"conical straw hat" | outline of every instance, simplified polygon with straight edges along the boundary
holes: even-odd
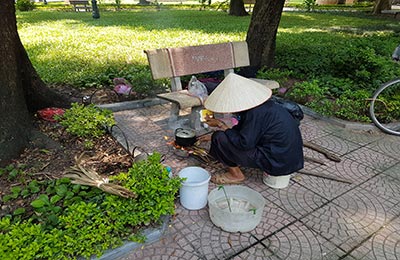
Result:
[[[234,73],[230,73],[225,78],[216,88],[205,101],[204,105],[206,109],[218,113],[234,113],[250,109],[263,103],[271,97],[272,91],[266,86],[249,79],[243,77]]]

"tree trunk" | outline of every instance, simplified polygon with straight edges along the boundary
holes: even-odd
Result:
[[[273,67],[276,43],[276,36],[285,1],[286,0],[257,0],[255,4],[248,31],[246,40],[249,47],[250,67],[243,72],[249,76],[255,76],[253,74],[260,68],[264,66],[269,68]]]
[[[33,128],[31,118],[29,111],[35,111],[40,108],[51,106],[68,107],[71,100],[67,100],[61,95],[54,91],[47,88],[34,69],[21,42],[17,31],[14,0],[2,0],[0,3],[0,91],[0,166],[4,166],[11,159],[18,155],[19,153],[28,143],[31,131]]]
[[[373,9],[373,14],[380,14],[382,10],[390,10],[391,8],[391,0],[376,0],[375,2],[374,11]]]
[[[17,155],[27,144],[31,127],[30,118],[26,104],[20,76],[21,67],[18,61],[21,54],[20,49],[16,47],[16,43],[20,41],[17,32],[15,13],[14,1],[10,0],[4,0],[0,2],[0,22],[1,26],[0,31],[0,117],[0,165],[4,166],[8,160]]]
[[[139,0],[139,5],[148,5],[151,3],[149,1],[145,0]]]
[[[246,10],[245,9],[243,0],[230,0],[230,2],[229,15],[238,16],[247,16],[248,14]]]

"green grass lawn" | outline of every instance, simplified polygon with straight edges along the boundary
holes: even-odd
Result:
[[[193,45],[239,40],[244,40],[249,21],[249,17],[231,17],[222,12],[194,11],[174,11],[138,11],[102,12],[100,19],[96,20],[91,17],[91,13],[41,11],[18,13],[18,26],[21,39],[29,54],[30,58],[41,77],[48,83],[66,83],[80,86],[84,83],[102,84],[103,80],[113,74],[117,76],[125,76],[131,74],[146,74],[150,77],[147,61],[143,51],[147,49]]]
[[[21,12],[17,14],[19,34],[39,75],[48,83],[66,83],[76,85],[91,79],[95,80],[108,73],[117,73],[121,71],[134,71],[134,67],[147,67],[147,61],[143,50],[149,49],[203,44],[239,40],[245,39],[251,17],[232,17],[223,12],[205,11],[193,11],[168,10],[159,12],[146,10],[145,11],[102,12],[100,19],[96,20],[91,17],[91,13],[84,13],[49,11]],[[306,45],[310,42],[319,41],[323,44],[346,37],[358,37],[357,30],[374,35],[387,34],[388,30],[399,28],[398,22],[364,17],[344,16],[339,14],[298,13],[288,12],[283,14],[278,36],[277,45],[278,50],[281,46],[287,47],[287,40],[294,41],[295,36],[299,36],[301,42],[294,42],[290,45],[294,48],[299,44]],[[384,47],[391,51],[396,45],[397,41],[386,43]],[[309,37],[314,34],[319,37]]]
[[[165,88],[162,83],[167,81],[152,81],[146,57],[143,51],[149,49],[216,43],[230,41],[245,40],[251,17],[233,17],[222,11],[174,10],[166,8],[160,11],[151,8],[126,11],[101,11],[101,19],[93,19],[90,12],[80,13],[62,11],[38,10],[31,12],[18,12],[17,17],[19,34],[33,64],[44,81],[49,84],[68,84],[78,87],[101,86],[109,86],[114,77],[123,77],[129,80],[140,93],[150,92],[156,84],[159,88]],[[283,12],[277,37],[276,62],[279,67],[284,70],[283,74],[306,80],[318,79],[329,83],[331,90],[326,95],[339,96],[340,92],[351,88],[372,91],[382,82],[400,75],[400,69],[390,61],[390,54],[399,43],[400,25],[398,20],[372,16],[363,12]],[[346,87],[337,86],[345,82]],[[268,77],[278,77],[269,73]]]

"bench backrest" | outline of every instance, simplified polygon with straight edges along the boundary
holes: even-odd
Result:
[[[89,4],[89,1],[87,0],[67,0],[64,2],[75,5],[84,4]]]
[[[253,4],[254,5],[256,1],[257,0],[243,0],[244,4]]]
[[[153,79],[171,78],[172,91],[182,90],[179,76],[190,75],[215,71],[224,70],[226,74],[235,68],[249,66],[249,59],[247,43],[244,41],[240,42],[231,42],[225,43],[183,47],[175,48],[167,48],[151,50],[145,50],[151,69]]]

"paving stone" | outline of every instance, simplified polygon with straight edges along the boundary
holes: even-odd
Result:
[[[333,135],[328,135],[330,136],[326,136],[313,139],[311,142],[318,145],[335,154],[339,156],[340,156],[344,155],[361,147],[361,146],[357,144],[350,141],[344,140],[343,139]]]
[[[288,187],[284,189],[273,189],[262,183],[263,171],[256,169],[242,168],[246,178],[243,184],[261,193],[267,201],[261,222],[253,231],[245,233],[228,233],[213,225],[208,214],[208,207],[197,211],[186,210],[180,205],[179,194],[176,203],[176,215],[172,217],[168,230],[160,240],[130,252],[124,259],[243,259],[336,260],[367,260],[400,259],[400,161],[398,157],[400,150],[400,137],[383,134],[379,131],[347,129],[331,122],[305,115],[300,126],[303,139],[320,145],[341,156],[341,162],[333,162],[320,153],[304,147],[305,156],[320,159],[325,165],[309,161],[305,161],[305,170],[350,180],[351,184],[296,173],[292,177]],[[118,125],[126,135],[130,147],[139,146],[162,153],[165,157],[163,163],[171,167],[175,176],[182,169],[189,166],[197,166],[205,168],[211,174],[224,172],[226,168],[221,164],[212,162],[208,163],[192,156],[186,158],[178,156],[167,142],[173,140],[174,132],[168,124],[170,104],[163,104],[144,108],[114,112]],[[209,192],[219,186],[209,182]],[[183,111],[183,117],[191,111]],[[120,133],[119,142],[124,139]]]
[[[329,162],[325,165],[320,165],[316,166],[308,171],[324,174],[328,176],[335,177],[344,180],[348,180],[352,182],[352,184],[345,183],[333,180],[330,180],[318,177],[301,174],[297,174],[293,179],[296,182],[308,189],[316,193],[322,197],[330,200],[350,190],[378,174],[378,172],[372,168],[356,161],[345,158],[343,158],[341,162]]]
[[[385,174],[381,174],[374,177],[367,182],[363,183],[360,187],[360,188],[375,194],[380,197],[393,203],[393,204],[397,204],[400,203],[400,179],[397,179]]]
[[[253,246],[237,255],[232,257],[231,259],[236,260],[279,260],[282,258],[277,257],[274,252],[262,244],[258,243]]]
[[[364,165],[369,166],[379,171],[383,171],[391,167],[396,164],[397,164],[398,160],[394,158],[383,153],[373,150],[367,147],[360,147],[362,148],[356,150],[349,154],[347,154],[342,158],[347,158],[358,162]]]
[[[167,104],[158,105],[140,109],[137,109],[140,114],[155,122],[162,120],[168,119],[168,118],[170,114],[171,106],[169,103]]]
[[[146,116],[138,115],[137,114],[137,113],[131,115],[127,112],[125,111],[121,111],[123,112],[118,112],[114,114],[117,123],[122,121],[123,120],[130,122],[129,124],[118,124],[123,126],[120,127],[128,129],[134,133],[131,134],[140,135],[145,135],[154,131],[162,130],[161,129],[161,127],[156,124],[151,120],[149,120]],[[121,115],[121,118],[118,116]]]
[[[301,121],[300,128],[303,139],[308,141],[325,136],[329,135],[329,131],[328,133],[325,128],[319,126],[315,120],[303,120],[305,121]]]
[[[337,246],[346,252],[359,245],[372,234],[377,231],[385,225],[395,216],[400,212],[399,206],[381,198],[370,192],[361,188],[357,188],[337,198],[331,203],[324,206],[305,217],[301,220],[306,226],[312,229]]]
[[[284,189],[271,191],[272,189],[262,192],[261,193],[268,201],[279,206],[281,208],[286,212],[298,219],[312,212],[320,207],[329,201],[314,192],[298,184],[294,184],[289,187]]]
[[[330,135],[334,133],[337,133],[347,131],[344,127],[328,121],[330,120],[321,120],[317,118],[311,117],[309,117],[309,120],[302,120],[301,123],[305,122],[303,123],[310,125],[319,132],[322,132]],[[320,136],[316,136],[317,139]]]
[[[177,210],[177,216],[172,224],[199,253],[205,257],[205,259],[223,259],[248,246],[256,242],[256,239],[249,233],[228,233],[213,225],[209,217],[208,209],[207,207],[198,211],[190,211],[183,208],[182,206],[178,205]]]
[[[332,135],[337,137],[340,139],[350,141],[354,143],[361,145],[359,146],[364,146],[371,143],[376,142],[376,141],[384,138],[385,134],[381,132],[375,131],[355,130],[348,130],[346,131],[337,131],[332,134]]]
[[[288,259],[295,260],[314,259],[327,260],[338,259],[346,253],[337,248],[331,243],[315,233],[299,222],[296,222],[277,233],[263,240],[251,248],[241,253],[233,258],[238,260],[241,259]]]
[[[204,259],[201,255],[196,254],[196,249],[192,247],[190,243],[183,235],[179,233],[175,230],[171,228],[163,238],[156,242],[149,244],[144,245],[140,248],[133,251],[128,255],[119,259],[124,260],[129,260],[140,259],[146,260],[161,259],[184,260],[195,260]]]
[[[386,175],[390,176],[398,180],[400,180],[400,163],[397,163],[397,164],[387,169],[383,172],[382,173]]]
[[[391,157],[397,159],[399,158],[400,150],[400,137],[398,136],[389,135],[385,135],[383,136],[385,137],[380,139],[375,142],[368,144],[367,147]]]
[[[396,260],[400,259],[400,217],[398,217],[392,221],[379,230],[374,234],[366,241],[354,250],[349,254],[356,259],[362,260],[379,259],[392,260]]]

